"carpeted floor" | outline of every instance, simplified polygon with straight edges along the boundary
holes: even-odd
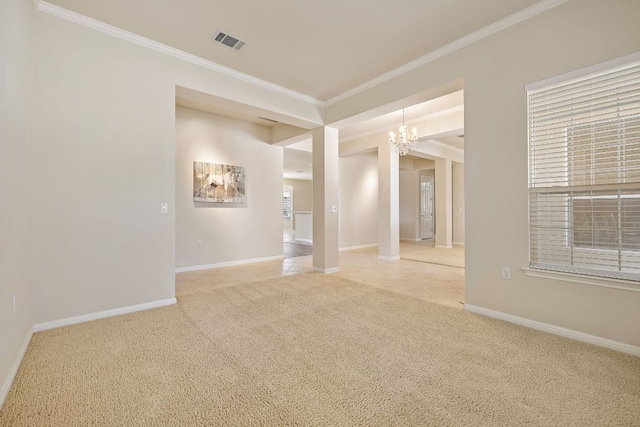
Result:
[[[482,426],[595,426],[640,424],[640,358],[634,357],[446,307],[425,302],[328,275],[309,273],[278,279],[204,291],[182,297],[177,305],[61,328],[35,334],[0,416],[1,426],[161,426]]]

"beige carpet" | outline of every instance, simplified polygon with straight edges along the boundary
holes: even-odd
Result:
[[[465,268],[465,254],[463,246],[455,246],[449,249],[429,247],[424,247],[424,246],[415,248],[410,246],[402,248],[401,255],[401,259],[442,265],[454,267]]]
[[[0,416],[1,426],[152,426],[156,425],[199,426],[496,426],[500,425],[571,426],[640,425],[640,358],[623,354],[449,308],[428,303],[331,276],[311,273],[205,291],[180,298],[178,305],[57,329],[35,334]]]

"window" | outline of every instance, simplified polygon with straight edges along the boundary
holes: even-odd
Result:
[[[634,59],[604,68],[550,83],[544,82],[527,87],[528,103],[530,267],[540,269],[630,280],[640,281],[640,61],[636,54]]]

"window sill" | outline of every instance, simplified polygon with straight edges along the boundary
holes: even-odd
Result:
[[[604,287],[631,291],[640,292],[640,283],[626,280],[588,276],[574,273],[569,273],[538,269],[530,268],[521,268],[526,276],[558,280],[594,286]]]

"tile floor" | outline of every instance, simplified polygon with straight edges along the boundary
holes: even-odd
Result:
[[[312,254],[312,246],[295,243],[283,242],[283,252],[284,258],[289,258],[303,256]]]
[[[434,251],[433,241],[407,242],[403,240],[400,244],[401,257],[406,255],[422,261],[403,259],[395,261],[386,261],[377,259],[377,247],[340,252],[340,270],[335,275],[423,300],[462,309],[464,301],[464,290],[465,272],[463,268],[425,262],[429,261],[430,251]],[[232,286],[243,283],[313,271],[312,256],[308,255],[251,264],[176,274],[176,293],[178,297],[196,292],[201,289],[212,287],[216,288]],[[439,262],[445,256],[451,265],[464,265],[464,247],[455,247],[451,249],[437,249]]]

